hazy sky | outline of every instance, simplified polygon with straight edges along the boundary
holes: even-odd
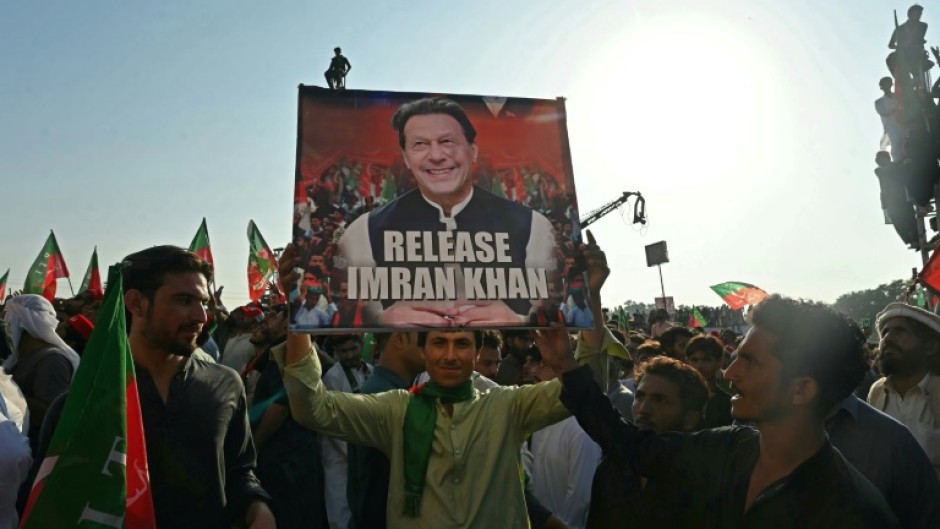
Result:
[[[272,247],[289,240],[296,143],[297,84],[321,84],[334,46],[341,46],[354,67],[347,80],[350,88],[555,98],[566,96],[573,165],[581,212],[588,212],[626,191],[639,191],[646,197],[649,225],[639,232],[630,222],[632,209],[610,214],[591,227],[614,270],[603,295],[608,306],[629,299],[651,302],[661,289],[656,269],[645,266],[644,245],[667,240],[671,262],[663,267],[666,292],[680,304],[720,304],[708,285],[731,280],[751,282],[769,291],[833,302],[838,295],[908,276],[919,259],[882,220],[873,160],[882,131],[874,109],[895,7],[903,20],[909,3],[868,0],[681,0],[479,1],[454,3],[423,0],[388,2],[349,0],[340,2],[223,0],[136,2],[88,0],[0,3],[0,167],[4,213],[0,228],[0,274],[10,267],[10,286],[19,290],[50,229],[55,231],[77,290],[95,244],[103,267],[144,246],[169,243],[188,246],[202,218],[206,216],[224,302],[231,307],[247,301],[247,223],[253,218]],[[926,34],[930,45],[940,44],[936,26]],[[935,14],[928,5],[923,20],[931,25]]]

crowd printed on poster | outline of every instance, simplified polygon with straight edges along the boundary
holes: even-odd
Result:
[[[578,258],[581,232],[567,137],[564,101],[348,90],[339,92],[301,85],[299,99],[298,146],[293,219],[293,242],[301,256],[300,279],[289,295],[292,331],[322,332],[463,327],[543,327],[559,321],[574,329],[593,327],[585,272]]]

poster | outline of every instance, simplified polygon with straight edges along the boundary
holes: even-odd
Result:
[[[587,296],[587,280],[579,254],[581,230],[567,137],[564,101],[532,99],[351,90],[335,91],[301,85],[299,92],[298,133],[292,238],[301,256],[300,279],[289,294],[292,331],[341,332],[390,329],[543,327],[561,321],[574,329],[594,326]]]

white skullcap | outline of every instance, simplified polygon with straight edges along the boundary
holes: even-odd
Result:
[[[935,333],[940,334],[940,316],[918,307],[899,302],[894,302],[887,305],[883,311],[877,315],[876,324],[880,337],[884,323],[889,319],[896,317],[902,317],[911,319],[922,323]]]

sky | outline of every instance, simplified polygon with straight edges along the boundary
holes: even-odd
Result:
[[[3,197],[0,233],[0,274],[10,267],[9,287],[21,289],[29,267],[53,229],[77,290],[95,245],[103,268],[136,250],[159,244],[187,245],[206,216],[224,303],[231,308],[248,301],[246,225],[252,218],[273,248],[290,240],[297,125],[297,85],[322,85],[333,47],[341,45],[353,68],[347,79],[349,88],[565,99],[578,205],[584,214],[631,190],[645,196],[649,223],[641,229],[631,223],[633,203],[590,227],[613,269],[603,292],[605,306],[633,300],[649,303],[661,293],[658,269],[646,267],[644,246],[666,240],[671,261],[662,267],[665,292],[679,304],[720,305],[709,284],[741,280],[780,294],[832,302],[841,294],[908,277],[921,260],[883,221],[873,160],[883,130],[874,109],[896,8],[903,22],[909,4],[882,0],[681,0],[479,1],[454,3],[425,0],[328,2],[220,0],[140,2],[48,0],[0,2],[0,181]],[[940,44],[933,27],[926,33],[929,45]],[[935,14],[928,5],[922,20],[932,25]],[[63,279],[58,292],[68,294],[69,284]]]

